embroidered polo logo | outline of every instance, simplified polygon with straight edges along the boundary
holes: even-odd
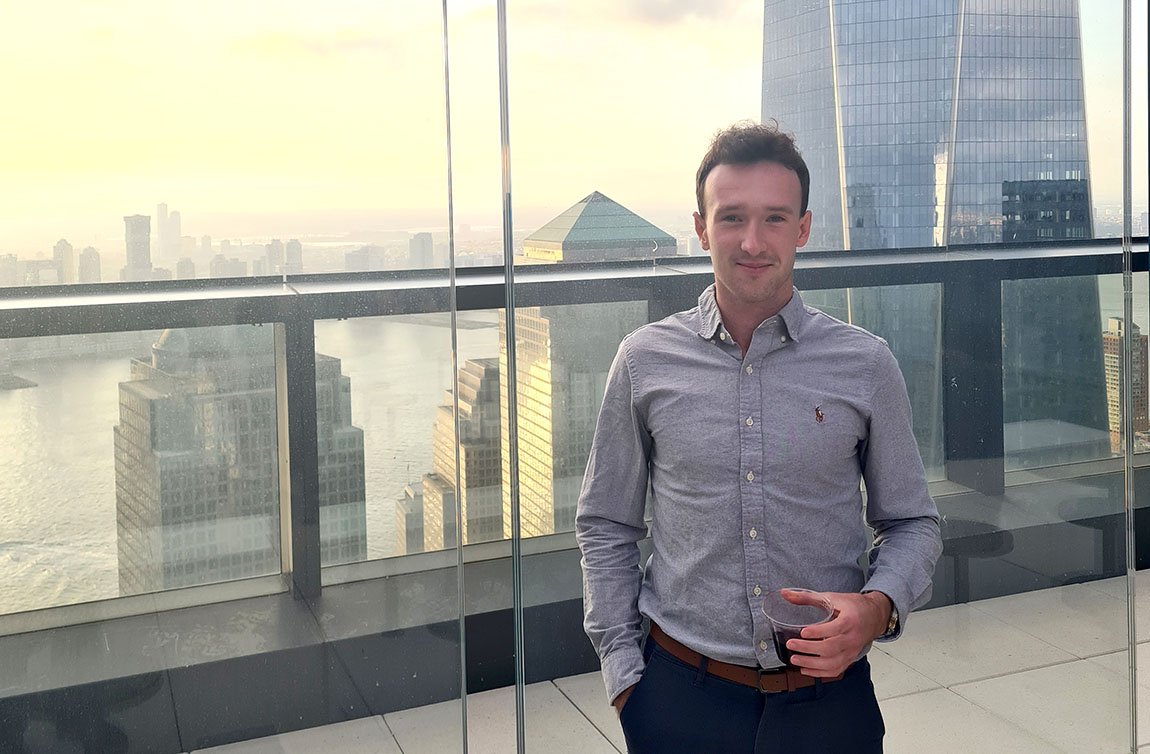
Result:
[[[817,423],[822,423],[824,419],[824,415],[821,411],[821,404],[814,408],[815,419]]]

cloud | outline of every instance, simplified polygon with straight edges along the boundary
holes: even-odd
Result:
[[[711,0],[701,3],[696,0],[624,0],[620,3],[616,0],[616,4],[622,7],[627,15],[639,21],[660,26],[677,24],[693,18],[702,19],[712,19],[735,16],[744,3],[739,0]]]
[[[546,22],[558,27],[564,24],[576,23],[585,28],[593,28],[629,22],[634,25],[661,28],[676,26],[693,21],[733,20],[744,16],[761,18],[762,0],[710,0],[706,3],[695,0],[585,0],[575,3],[564,0],[524,0],[508,11],[509,22],[513,27],[519,19],[531,22]]]

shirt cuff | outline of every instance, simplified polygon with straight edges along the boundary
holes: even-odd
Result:
[[[905,628],[911,607],[912,598],[906,586],[901,583],[899,579],[875,574],[860,591],[865,592],[877,591],[885,594],[891,601],[898,615],[898,622],[895,632],[891,635],[878,637],[876,641],[883,642],[892,641],[900,637]]]
[[[613,702],[624,690],[637,683],[641,679],[646,663],[639,645],[622,649],[618,649],[602,658],[601,663],[603,677],[608,697],[608,703]]]

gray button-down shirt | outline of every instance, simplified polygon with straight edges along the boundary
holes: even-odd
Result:
[[[575,518],[584,576],[585,628],[599,655],[610,700],[639,679],[643,671],[641,615],[649,617],[680,642],[709,657],[746,666],[779,667],[761,604],[761,594],[784,586],[836,592],[881,591],[892,599],[904,627],[909,612],[929,599],[932,571],[941,550],[937,509],[927,490],[923,468],[912,431],[909,401],[897,363],[883,339],[803,305],[797,290],[782,311],[757,327],[745,357],[722,324],[712,285],[700,297],[697,307],[641,328],[622,340],[610,373]],[[652,555],[642,572],[637,542],[648,533],[643,514],[650,486]],[[868,567],[859,564],[872,541],[863,517],[874,531]],[[859,479],[866,480],[865,511]]]

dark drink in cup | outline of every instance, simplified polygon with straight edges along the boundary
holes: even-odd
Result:
[[[797,638],[801,638],[801,627],[796,628],[788,627],[772,627],[772,635],[775,648],[777,655],[786,665],[794,667],[792,660],[792,655],[801,654],[793,651],[787,648],[786,643],[789,639]]]
[[[800,654],[787,648],[786,643],[789,639],[801,638],[801,632],[803,628],[828,621],[833,616],[833,608],[829,600],[814,592],[804,589],[787,589],[786,591],[804,593],[801,604],[792,603],[782,595],[782,590],[769,592],[764,598],[762,608],[771,626],[773,643],[779,659],[789,666],[794,667],[792,660],[793,655]]]

